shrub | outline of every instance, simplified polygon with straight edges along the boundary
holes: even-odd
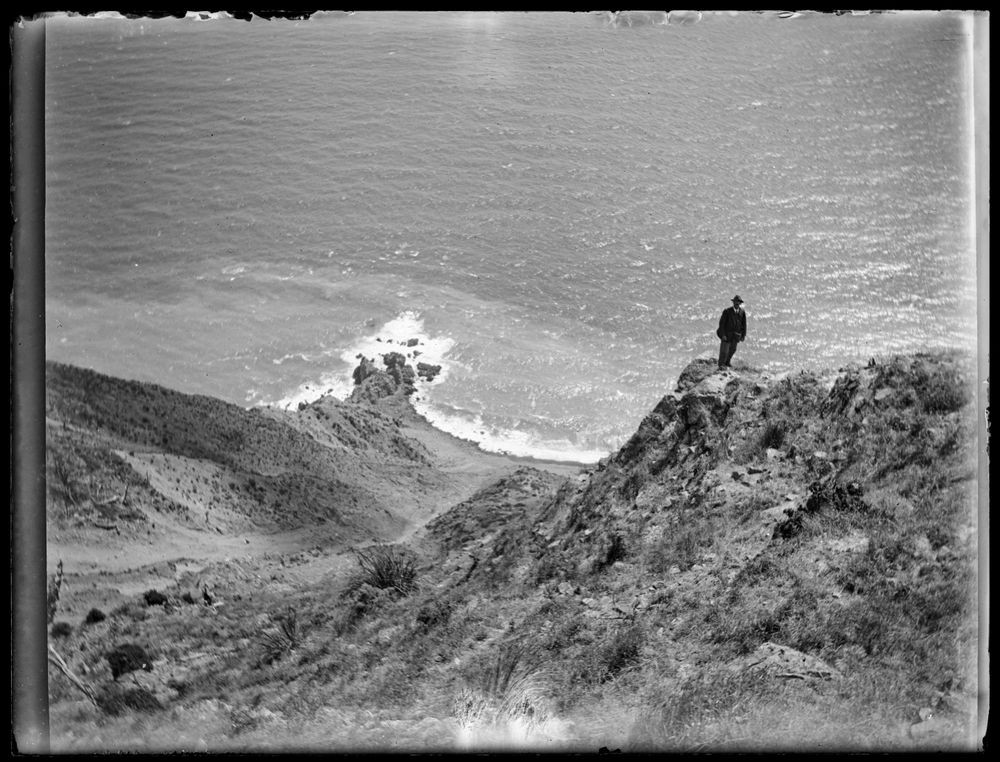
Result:
[[[113,680],[117,680],[119,676],[141,669],[148,672],[152,670],[152,658],[142,647],[132,643],[125,643],[117,646],[105,656],[112,671]]]
[[[50,633],[53,638],[65,638],[72,634],[73,630],[72,626],[67,622],[60,621],[53,624],[50,629]]]
[[[85,618],[84,623],[89,625],[98,623],[106,619],[106,614],[101,610],[97,608],[91,608]]]
[[[376,545],[368,549],[356,551],[364,582],[378,589],[395,591],[402,595],[407,595],[416,590],[417,569],[415,560],[412,555],[395,546],[387,545]]]
[[[144,593],[143,598],[146,606],[152,606],[156,605],[163,606],[168,602],[167,596],[152,588]]]

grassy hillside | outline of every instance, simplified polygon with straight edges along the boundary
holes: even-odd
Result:
[[[47,363],[47,468],[50,520],[56,528],[110,526],[127,533],[165,513],[193,526],[213,525],[228,530],[272,530],[328,522],[343,524],[359,536],[395,534],[405,521],[387,514],[407,501],[424,499],[417,479],[425,483],[439,479],[423,446],[401,434],[398,422],[369,407],[346,405],[328,397],[293,413],[260,409],[246,409],[207,397],[186,395],[151,384],[116,379],[81,368]]]
[[[217,565],[205,570],[221,603],[198,600],[194,578],[179,577],[162,606],[136,596],[100,622],[68,622],[58,641],[74,672],[103,693],[95,707],[57,670],[51,679],[54,749],[443,749],[519,746],[586,750],[975,749],[976,675],[976,429],[972,359],[955,353],[888,358],[835,372],[770,376],[743,366],[722,374],[709,362],[692,363],[619,452],[570,479],[524,467],[448,509],[405,544],[362,547],[322,575],[303,576],[327,551]],[[150,652],[154,670],[116,687],[102,653],[122,641],[140,644]],[[126,437],[120,424],[107,436]]]

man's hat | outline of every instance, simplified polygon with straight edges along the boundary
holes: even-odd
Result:
[[[734,302],[743,303],[743,302],[742,298],[738,295],[737,295],[733,297],[732,301]]]

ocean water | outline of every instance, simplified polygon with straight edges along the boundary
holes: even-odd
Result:
[[[735,359],[768,370],[832,367],[890,352],[975,345],[975,262],[971,182],[970,18],[962,13],[852,15],[723,13],[671,19],[662,14],[331,13],[301,21],[53,18],[46,27],[46,351],[49,358],[245,405],[295,405],[324,393],[346,396],[357,357],[395,350],[444,367],[441,376],[417,389],[415,404],[433,423],[491,450],[591,463],[621,445],[694,356],[717,351],[714,327],[734,293],[745,298],[750,333]]]

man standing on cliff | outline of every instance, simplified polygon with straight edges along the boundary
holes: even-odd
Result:
[[[730,362],[737,349],[737,344],[745,339],[747,330],[746,314],[742,307],[743,301],[738,294],[732,300],[733,306],[725,309],[722,314],[717,331],[717,335],[721,342],[718,363],[718,367],[722,369],[730,367]]]

